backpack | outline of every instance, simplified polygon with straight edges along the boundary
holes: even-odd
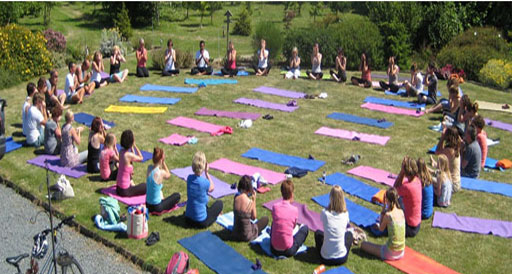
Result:
[[[182,251],[181,251],[174,253],[169,262],[166,270],[165,274],[184,274],[188,272],[189,264],[189,259],[188,254]]]
[[[148,222],[147,224],[148,216],[148,209],[143,205],[132,207],[128,207],[127,226],[127,233],[129,238],[135,239],[139,239],[146,238],[148,234]]]

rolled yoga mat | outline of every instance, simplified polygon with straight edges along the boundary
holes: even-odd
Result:
[[[257,120],[261,115],[260,113],[246,112],[225,111],[219,110],[213,110],[203,107],[194,113],[195,115],[204,116],[211,116],[222,117],[238,119],[244,119]]]
[[[306,94],[305,93],[288,90],[280,89],[272,87],[262,86],[259,87],[252,90],[256,92],[273,95],[290,98],[297,99],[304,98]]]
[[[285,112],[292,112],[298,109],[300,107],[296,106],[288,106],[284,104],[275,103],[257,99],[253,99],[245,98],[242,97],[237,99],[233,101],[235,103],[253,106],[256,107],[270,109],[277,110]]]

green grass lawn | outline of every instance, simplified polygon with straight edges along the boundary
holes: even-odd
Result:
[[[110,130],[119,137],[124,129],[133,129],[138,147],[150,151],[156,146],[163,148],[167,155],[167,164],[171,169],[190,165],[194,153],[199,150],[204,151],[210,162],[223,157],[240,162],[282,172],[285,168],[243,158],[241,154],[253,147],[304,157],[311,153],[318,159],[326,161],[326,165],[319,170],[300,179],[294,179],[296,200],[318,212],[322,208],[311,201],[310,197],[326,193],[331,189],[316,180],[324,170],[328,173],[347,171],[350,167],[341,164],[341,160],[355,153],[362,155],[361,164],[398,172],[404,155],[428,158],[426,151],[436,143],[439,133],[428,130],[428,126],[438,123],[439,115],[425,116],[418,118],[374,112],[359,107],[366,96],[384,96],[381,92],[339,84],[329,81],[283,80],[276,69],[269,77],[239,77],[236,85],[209,86],[194,94],[178,94],[155,92],[142,92],[138,89],[145,83],[182,86],[185,78],[191,76],[185,73],[173,78],[161,78],[158,71],[151,71],[149,79],[141,79],[130,76],[124,84],[113,84],[98,90],[82,104],[70,107],[75,112],[86,112],[116,122],[117,126]],[[405,240],[408,246],[461,273],[507,273],[511,271],[512,241],[508,239],[432,228],[430,219],[422,222],[421,231],[417,237]],[[115,234],[96,230],[90,217],[99,213],[99,189],[114,184],[91,181],[92,175],[70,180],[75,190],[76,198],[56,203],[55,207],[67,214],[75,214],[79,222],[164,270],[173,252],[185,249],[176,240],[196,234],[202,230],[184,228],[183,209],[160,217],[150,217],[149,231],[160,231],[161,241],[152,247],[147,247],[143,241],[119,238]],[[452,206],[446,209],[435,208],[444,212],[454,212],[459,215],[512,221],[512,199],[503,196],[464,190],[452,197]],[[44,199],[45,191],[38,190],[45,180],[45,171],[25,163],[35,156],[32,148],[23,148],[6,155],[0,162],[0,174],[40,197]],[[248,243],[226,242],[249,260],[260,259],[267,273],[310,273],[320,262],[316,250],[312,248],[304,255],[282,261],[278,261],[265,256],[259,248],[253,248]],[[285,98],[251,92],[260,85],[270,86],[304,92],[311,94],[325,92],[330,96],[326,99],[299,100],[299,109],[292,113],[272,111],[231,103],[235,99],[241,97],[256,98],[281,103],[289,101]],[[157,115],[106,113],[102,111],[111,104],[124,105],[140,105],[119,103],[118,99],[126,94],[183,98],[178,104],[169,107],[166,113]],[[56,29],[64,31],[67,37],[91,37],[91,42],[99,38],[100,28],[80,28],[81,21],[69,20],[70,27],[66,30],[65,17],[81,18],[76,5],[85,7],[88,3],[62,4],[56,11],[53,23]],[[272,121],[258,119],[249,130],[236,128],[237,120],[212,117],[196,117],[192,114],[201,107],[225,110],[269,113],[275,117]],[[392,136],[386,146],[375,145],[331,138],[313,134],[321,125],[367,133]],[[0,91],[1,97],[7,99],[9,105],[6,109],[7,135],[20,136],[20,110],[26,93],[24,84]],[[233,134],[216,137],[169,125],[164,122],[178,116],[185,116],[235,128]],[[194,50],[199,39],[213,39],[216,27],[206,26],[187,35],[188,28],[174,23],[164,23],[154,35],[170,36],[189,41],[190,50]],[[355,273],[399,273],[396,269],[353,248],[346,266]],[[378,119],[383,118],[396,124],[390,129],[380,129],[328,119],[324,117],[334,111],[344,112]],[[474,99],[496,102],[512,102],[511,94],[468,83],[462,85],[464,92]],[[510,132],[488,127],[486,131],[491,138],[501,138],[501,144],[489,148],[489,156],[497,159],[511,158],[512,141]],[[161,144],[157,140],[173,133],[198,136],[199,144],[177,147]],[[163,188],[165,196],[178,191],[186,200],[186,183],[173,175]],[[280,197],[279,185],[257,198],[259,216],[270,216],[270,212],[263,208],[260,204]],[[510,171],[500,172],[482,172],[481,179],[512,183]],[[479,111],[484,116],[512,124],[512,115],[501,112]],[[148,163],[140,164],[135,163],[134,182],[144,182]],[[282,14],[282,6],[264,4],[259,12]],[[245,54],[251,54],[249,38],[239,38],[238,49]],[[211,170],[212,174],[229,183],[237,181],[238,177]],[[192,255],[190,265],[204,273],[212,272]],[[348,199],[379,212],[379,207],[347,194]],[[219,225],[215,224],[208,229],[226,239],[228,234]],[[223,198],[225,212],[231,211],[233,195]],[[129,56],[127,67],[132,73],[135,67],[135,58]],[[305,243],[310,247],[314,247],[314,236],[310,233]],[[197,24],[199,18],[194,14],[186,24]],[[65,71],[61,70],[59,88],[63,88]],[[81,151],[87,148],[87,137],[82,137]],[[440,90],[447,96],[445,82],[441,81]],[[217,12],[214,20],[221,22],[221,12]],[[370,237],[373,242],[384,243],[384,238],[375,239]],[[150,29],[137,31],[136,33],[152,33]],[[369,184],[380,188],[384,186],[363,180]],[[52,173],[52,181],[58,177]],[[15,137],[19,142],[25,138]],[[80,38],[70,43],[79,43]],[[257,13],[259,5],[254,5]],[[348,73],[349,77],[358,73]],[[209,22],[208,16],[203,22]]]

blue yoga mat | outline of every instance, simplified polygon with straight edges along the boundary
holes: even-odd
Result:
[[[238,82],[237,80],[229,79],[214,79],[210,78],[202,79],[196,79],[188,78],[186,79],[185,80],[185,84],[207,85],[229,84],[237,84]]]
[[[247,71],[243,70],[239,70],[237,73],[237,76],[248,76],[251,74]],[[214,73],[213,74],[217,76],[223,76],[223,75],[221,71],[214,71]]]
[[[349,270],[349,269],[344,266],[340,266],[340,267],[333,268],[322,273],[325,274],[353,274],[353,272]]]
[[[365,98],[364,102],[378,104],[384,105],[391,106],[406,108],[418,109],[419,108],[425,108],[426,104],[417,104],[419,103],[401,101],[382,98],[375,97],[371,96],[369,96]]]
[[[185,93],[195,93],[198,89],[199,88],[193,87],[186,87],[168,86],[145,84],[139,89],[142,91],[162,91],[166,92]]]
[[[5,141],[6,149],[6,153],[8,153],[12,151],[16,150],[22,147],[22,144],[14,141],[12,137],[11,135],[11,137],[7,137]]]
[[[494,169],[502,171],[505,171],[501,168],[496,166],[498,160],[488,157],[487,156],[484,167],[487,168]],[[435,154],[436,148],[437,150],[437,145],[433,146],[428,152],[434,154]]]
[[[377,119],[375,119],[348,114],[344,113],[335,112],[328,115],[327,118],[349,122],[366,125],[375,127],[384,128],[388,128],[392,126],[393,124],[392,122],[386,121],[379,122]]]
[[[178,241],[181,245],[197,257],[201,261],[211,269],[217,273],[221,274],[244,273],[265,273],[263,270],[253,270],[251,267],[253,263],[244,257],[231,247],[225,243],[218,237],[209,231],[204,231],[190,237],[184,238]]]
[[[398,95],[402,96],[406,94],[406,90],[404,89],[399,89],[397,93],[395,93],[389,90],[386,90],[385,93],[387,95]],[[424,90],[420,93],[426,96],[428,95],[428,91]],[[437,97],[441,97],[442,95],[443,94],[439,91],[437,91],[436,94]]]
[[[348,199],[345,199],[346,204],[349,215],[350,222],[355,224],[364,228],[375,224],[377,219],[380,215],[373,211],[363,206],[357,204]],[[327,207],[329,203],[329,193],[323,195],[317,196],[311,199],[323,207]]]
[[[325,161],[314,160],[278,153],[257,148],[250,148],[246,153],[242,154],[242,157],[250,158],[259,160],[265,162],[282,166],[291,167],[295,167],[306,170],[311,171],[315,171],[325,164]]]
[[[75,121],[84,125],[88,127],[90,127],[95,116],[85,113],[81,112],[79,113],[75,113],[74,115],[74,119]],[[108,126],[111,128],[115,126],[115,123],[104,120],[103,119],[103,124]]]
[[[153,97],[141,96],[128,94],[119,99],[122,102],[135,102],[139,103],[160,104],[173,105],[175,104],[181,100],[180,98],[171,98]]]
[[[512,197],[512,184],[502,183],[483,180],[464,177],[461,177],[461,187],[465,189],[486,192],[496,194],[504,195],[505,196]]]
[[[326,176],[326,184],[333,185],[339,185],[345,192],[349,194],[360,198],[369,202],[371,202],[372,197],[381,189],[368,185],[363,182],[356,179],[340,173],[333,173],[333,174]]]

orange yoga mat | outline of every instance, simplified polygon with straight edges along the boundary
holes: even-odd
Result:
[[[412,274],[436,274],[440,273],[447,274],[461,274],[453,270],[420,253],[406,246],[405,249],[405,253],[403,258],[399,260],[395,261],[384,261],[387,263],[405,273]]]

